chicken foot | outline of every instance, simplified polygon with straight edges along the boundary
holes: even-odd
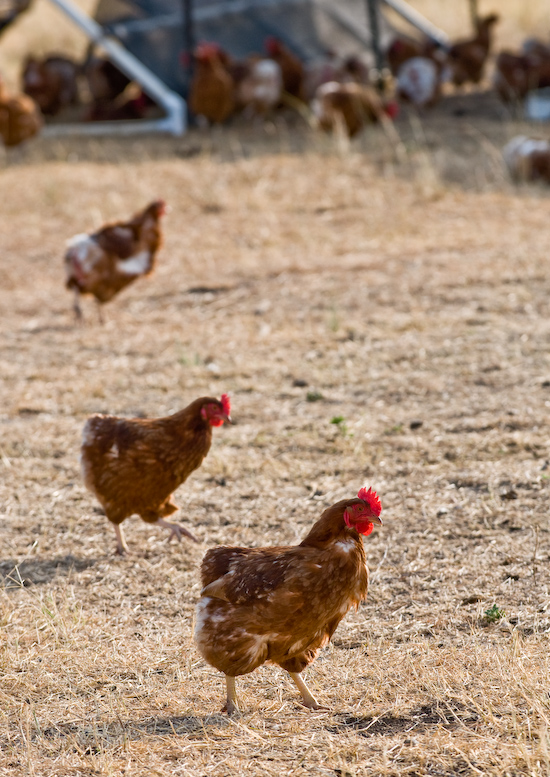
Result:
[[[237,701],[235,681],[235,677],[227,675],[225,676],[226,682],[227,694],[226,703],[220,712],[227,712],[228,716],[230,716],[236,713],[240,712]]]
[[[167,521],[161,518],[160,518],[153,524],[171,530],[169,540],[175,537],[180,541],[181,541],[182,536],[186,536],[193,541],[198,543],[199,541],[195,536],[184,527],[179,524]]]
[[[328,708],[319,704],[309,690],[305,682],[300,673],[288,672],[301,694],[303,703],[307,708],[318,710],[327,710]]]

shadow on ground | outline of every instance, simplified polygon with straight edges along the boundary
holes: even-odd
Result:
[[[390,714],[379,716],[370,716],[360,717],[348,715],[339,715],[337,725],[327,728],[332,733],[341,733],[345,731],[355,731],[358,735],[366,737],[378,735],[391,736],[404,733],[421,733],[431,728],[439,726],[448,730],[453,730],[465,725],[470,726],[477,721],[478,717],[474,711],[466,708],[459,703],[450,702],[443,705],[437,702],[433,702],[412,710],[407,715],[397,716]]]
[[[72,571],[81,572],[96,564],[96,559],[78,558],[69,553],[68,555],[52,559],[35,559],[25,560],[19,563],[15,559],[0,560],[0,574],[3,586],[8,589],[31,585],[48,583],[55,577],[59,575],[66,575]]]
[[[231,723],[226,717],[220,714],[204,716],[151,717],[143,721],[121,720],[91,724],[86,722],[63,724],[45,729],[38,735],[50,740],[58,740],[62,738],[72,739],[76,747],[85,755],[94,754],[119,745],[125,741],[142,739],[148,736],[190,736],[197,735],[202,736],[208,731],[209,736],[215,734],[216,729],[227,728]]]

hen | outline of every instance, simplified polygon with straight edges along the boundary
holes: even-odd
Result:
[[[94,104],[110,103],[122,94],[131,82],[130,78],[108,59],[94,54],[92,48],[83,66],[83,71],[86,78],[90,95]]]
[[[476,21],[476,34],[473,38],[457,42],[449,48],[448,57],[448,62],[451,75],[451,80],[455,85],[460,86],[468,82],[479,83],[482,77],[485,64],[491,49],[492,39],[492,28],[499,20],[499,15],[491,14]]]
[[[274,60],[251,56],[246,60],[232,66],[237,75],[235,79],[236,87],[235,91],[237,107],[243,111],[245,116],[263,116],[278,105],[281,99],[283,86],[281,68]]]
[[[412,57],[404,62],[398,71],[397,84],[398,94],[403,99],[409,101],[418,107],[431,106],[439,99],[441,91],[441,68],[434,59],[426,57]]]
[[[35,135],[41,130],[43,123],[42,115],[37,105],[29,96],[22,94],[10,94],[0,77],[0,139],[6,147],[16,146]]]
[[[535,181],[540,180],[550,184],[550,142],[531,138],[521,135],[515,137],[505,145],[502,151],[504,160],[513,179],[519,182],[524,181]]]
[[[52,55],[40,60],[32,56],[27,58],[22,78],[24,92],[34,99],[44,115],[56,115],[64,108],[77,102],[78,94],[78,87],[77,80],[79,69],[77,63],[66,57]]]
[[[270,57],[279,65],[281,69],[283,88],[286,93],[303,101],[305,98],[304,84],[305,78],[305,70],[303,64],[281,41],[271,35],[265,42],[265,47]]]
[[[529,91],[550,86],[550,51],[542,45],[537,46],[530,46],[520,54],[516,54],[506,51],[500,52],[495,63],[495,71],[493,79],[494,85],[499,96],[504,102],[516,102],[524,99]]]
[[[221,426],[225,420],[231,423],[229,396],[224,394],[220,399],[201,397],[182,410],[172,415],[156,419],[128,419],[104,415],[93,415],[84,426],[80,460],[85,485],[98,499],[115,529],[118,554],[123,555],[128,549],[123,536],[121,524],[127,517],[137,513],[145,522],[169,529],[179,540],[182,534],[197,542],[195,537],[181,525],[163,519],[177,511],[178,507],[171,499],[172,494],[202,462],[211,447],[213,426]]]
[[[196,47],[194,54],[196,66],[189,93],[189,107],[195,116],[204,116],[209,122],[222,123],[231,116],[235,109],[235,84],[225,65],[225,55],[216,43],[203,43]]]
[[[390,69],[393,75],[397,76],[403,64],[410,59],[417,57],[429,58],[437,60],[443,58],[444,54],[436,42],[428,38],[421,40],[416,39],[399,33],[391,42],[386,51],[386,57]]]
[[[154,269],[156,254],[162,243],[160,220],[167,209],[164,200],[159,200],[152,203],[128,221],[115,222],[90,235],[86,234],[78,234],[69,241],[65,257],[65,262],[67,275],[66,287],[73,290],[75,294],[74,310],[77,318],[81,320],[80,294],[92,294],[96,299],[99,306],[109,301],[120,291],[142,275],[149,275]],[[99,307],[101,321],[101,307]]]
[[[357,498],[340,501],[327,509],[298,546],[262,548],[220,547],[209,550],[203,559],[201,573],[203,588],[198,605],[195,636],[199,651],[206,661],[226,675],[227,699],[224,709],[230,714],[238,710],[234,677],[249,673],[267,661],[277,664],[289,672],[300,692],[305,706],[314,709],[320,708],[299,673],[316,658],[321,648],[329,641],[339,623],[352,606],[357,607],[367,594],[368,572],[362,537],[370,534],[374,523],[380,524],[381,503],[374,491],[361,488]]]
[[[147,111],[154,103],[143,90],[140,89],[137,84],[130,84],[128,88],[112,101],[103,100],[92,103],[86,115],[86,121],[119,121],[138,120],[146,118]]]
[[[387,117],[393,118],[397,114],[398,106],[393,101],[385,105],[377,92],[372,87],[354,82],[341,83],[333,82],[323,83],[317,90],[316,96],[311,105],[312,110],[321,129],[328,132],[342,127],[349,137],[354,137],[367,124],[387,121]]]

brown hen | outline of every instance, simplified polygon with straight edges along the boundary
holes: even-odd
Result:
[[[178,507],[171,499],[171,495],[201,464],[211,447],[213,426],[221,426],[225,420],[231,422],[229,397],[224,394],[220,400],[209,397],[201,397],[182,410],[172,415],[156,419],[128,419],[105,415],[93,415],[84,425],[81,452],[81,467],[85,484],[101,503],[109,520],[114,525],[117,541],[117,553],[121,555],[128,551],[120,523],[133,514],[137,514],[146,522],[168,529],[179,539],[184,535],[197,542],[195,537],[181,525],[163,519],[177,511]]]
[[[202,43],[195,49],[194,56],[196,65],[192,81],[190,85],[189,100],[190,111],[197,116],[202,116],[210,122],[215,123],[222,123],[231,116],[235,109],[235,82],[225,66],[226,55],[216,43]]]
[[[491,14],[476,21],[476,35],[469,39],[458,41],[449,48],[448,55],[448,62],[453,84],[460,86],[469,82],[477,84],[481,81],[483,75],[484,67],[490,53],[492,42],[492,28],[499,20],[498,14]]]
[[[43,123],[41,112],[32,98],[23,94],[10,94],[0,77],[0,139],[6,147],[16,146],[35,135],[41,130]]]
[[[230,714],[238,710],[234,677],[249,673],[267,661],[277,664],[288,671],[300,691],[305,706],[315,709],[320,707],[299,673],[314,660],[320,650],[330,639],[339,623],[352,606],[357,607],[367,594],[368,572],[362,538],[372,531],[374,523],[380,523],[381,504],[375,492],[362,488],[356,498],[341,501],[326,509],[299,546],[264,548],[220,547],[209,550],[203,559],[201,570],[203,588],[197,610],[195,638],[201,655],[213,666],[226,675],[227,699],[224,709]]]
[[[286,93],[303,101],[305,100],[305,69],[303,63],[277,38],[270,36],[265,40],[265,47],[271,59],[278,63],[281,69],[283,88]]]
[[[367,125],[380,122],[384,122],[396,115],[399,106],[393,101],[385,104],[375,89],[367,85],[354,82],[341,83],[335,82],[328,82],[323,84],[317,89],[315,98],[312,102],[311,106],[319,127],[327,132],[341,129],[350,137],[354,137]]]
[[[79,66],[75,61],[63,56],[53,55],[40,59],[30,55],[26,60],[22,77],[23,91],[31,97],[38,105],[43,114],[54,116],[66,107],[78,102],[78,84]]]
[[[154,268],[156,254],[162,243],[160,220],[167,209],[163,199],[152,203],[128,221],[120,221],[107,225],[93,234],[78,234],[69,241],[65,257],[65,262],[67,274],[66,287],[73,290],[75,294],[74,309],[77,319],[81,319],[80,294],[93,294],[99,305],[100,319],[102,320],[101,305],[109,301],[120,291],[141,276],[150,274]]]

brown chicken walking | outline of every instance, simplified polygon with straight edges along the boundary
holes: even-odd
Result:
[[[115,529],[118,555],[128,552],[120,524],[129,516],[137,514],[146,522],[170,530],[179,540],[183,534],[196,542],[196,538],[185,527],[164,519],[178,510],[178,506],[171,499],[172,494],[201,464],[211,447],[213,426],[220,426],[226,421],[231,423],[229,395],[223,394],[220,400],[209,397],[201,397],[182,410],[172,415],[156,419],[128,419],[105,415],[93,415],[84,425],[81,452],[81,467],[85,485],[98,499]]]
[[[206,661],[226,675],[227,699],[224,710],[231,714],[238,710],[234,677],[249,673],[267,661],[277,664],[289,672],[300,692],[305,706],[314,709],[320,708],[300,674],[316,657],[322,647],[327,644],[341,620],[352,606],[357,607],[367,594],[368,572],[362,537],[372,533],[374,523],[380,524],[381,503],[374,491],[362,488],[355,499],[343,500],[326,509],[301,543],[293,547],[250,548],[220,547],[209,550],[203,559],[201,573],[203,588],[198,605],[195,636],[199,651]]]
[[[74,309],[77,319],[81,319],[80,295],[89,293],[95,297],[99,306],[100,320],[102,321],[101,306],[113,298],[117,293],[143,275],[150,275],[154,269],[156,255],[162,243],[162,236],[160,220],[166,211],[166,203],[162,200],[154,201],[128,221],[121,221],[109,224],[93,234],[78,234],[70,240],[65,256],[65,265],[67,274],[66,287],[73,290],[75,294]]]

